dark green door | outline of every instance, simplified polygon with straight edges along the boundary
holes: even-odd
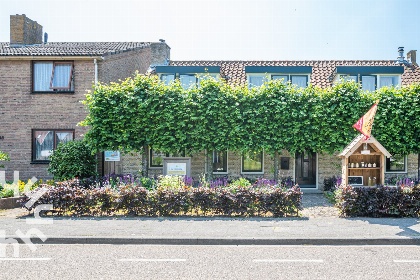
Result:
[[[316,153],[304,151],[306,152],[296,153],[295,163],[296,173],[296,183],[302,188],[316,188]]]

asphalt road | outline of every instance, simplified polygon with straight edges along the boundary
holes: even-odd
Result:
[[[12,246],[7,247],[6,257],[0,258],[0,279],[420,279],[420,246],[187,246],[133,245],[37,245],[34,252],[30,251],[27,245],[19,245],[19,258],[13,257]]]

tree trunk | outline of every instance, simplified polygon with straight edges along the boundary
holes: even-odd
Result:
[[[276,150],[274,154],[274,163],[273,161],[274,167],[274,180],[277,182],[279,178],[278,173],[279,173],[278,164],[279,154],[277,150]]]
[[[213,170],[212,157],[212,153],[207,151],[206,154],[206,179],[208,180],[212,180],[213,178]]]
[[[148,177],[148,155],[147,150],[148,152],[148,147],[146,144],[144,147],[143,145],[142,156],[142,168],[141,173],[143,177]]]

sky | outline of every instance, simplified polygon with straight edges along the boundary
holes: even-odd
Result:
[[[395,59],[399,56],[397,50],[401,45],[407,51],[420,49],[420,0],[414,0],[0,0],[0,42],[9,42],[10,15],[23,14],[41,24],[48,37],[50,42],[144,42],[165,39],[171,49],[171,60],[276,60],[385,59]]]

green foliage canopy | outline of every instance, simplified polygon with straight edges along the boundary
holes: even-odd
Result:
[[[291,85],[285,85],[280,81],[269,81],[259,88],[250,89],[245,86],[235,86],[220,80],[208,79],[200,83],[200,87],[183,90],[178,81],[166,87],[156,76],[138,75],[119,84],[98,85],[93,93],[88,94],[86,102],[89,114],[83,124],[91,127],[86,136],[96,150],[108,150],[139,151],[144,145],[149,145],[155,149],[167,152],[177,152],[185,149],[190,152],[208,150],[230,150],[239,152],[264,150],[270,153],[284,149],[294,152],[306,150],[331,153],[341,150],[359,133],[351,126],[379,99],[380,101],[374,123],[372,133],[389,152],[402,154],[420,153],[420,85],[416,84],[401,88],[385,88],[375,92],[365,92],[360,89],[360,85],[353,82],[344,82],[325,89],[310,86],[304,90]]]

